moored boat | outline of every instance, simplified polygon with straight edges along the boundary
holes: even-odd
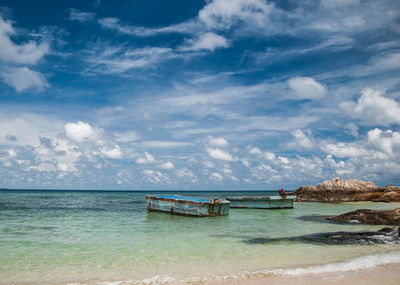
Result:
[[[280,209],[293,208],[293,202],[297,195],[285,195],[283,196],[245,196],[229,197],[225,198],[230,202],[230,208],[246,208],[267,209]]]
[[[228,215],[229,211],[229,206],[230,202],[225,200],[214,199],[206,198],[192,197],[177,195],[146,195],[147,203],[147,207],[148,211],[166,212],[171,214],[193,216],[201,217],[222,216]]]

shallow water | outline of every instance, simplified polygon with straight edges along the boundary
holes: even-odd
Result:
[[[247,242],[256,238],[270,238],[291,237],[322,232],[379,230],[382,226],[338,224],[321,222],[311,216],[338,214],[361,208],[378,209],[391,209],[400,207],[399,203],[375,203],[367,202],[328,204],[316,203],[295,203],[295,208],[282,210],[230,209],[230,215],[223,217],[201,218],[183,217],[160,213],[148,213],[146,209],[146,192],[132,192],[0,191],[0,283],[22,282],[57,283],[84,282],[88,280],[141,280],[158,276],[168,276],[178,279],[194,277],[205,278],[234,275],[246,271],[251,272],[277,270],[291,270],[329,263],[337,263],[345,260],[377,254],[381,258],[400,254],[400,244],[330,245],[287,240],[264,244]],[[191,192],[184,195],[221,198],[236,195],[262,195],[266,192]]]

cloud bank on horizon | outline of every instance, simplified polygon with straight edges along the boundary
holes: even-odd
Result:
[[[129,2],[101,1],[43,1],[36,3],[16,0],[1,2],[0,14],[0,187],[17,188],[94,189],[253,189],[293,188],[337,177],[372,181],[379,185],[400,183],[400,2],[392,0],[290,1],[244,0]]]

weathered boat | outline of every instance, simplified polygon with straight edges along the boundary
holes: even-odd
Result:
[[[195,216],[200,217],[223,216],[228,215],[229,211],[229,206],[230,202],[226,200],[222,200],[206,198],[192,197],[177,195],[146,195],[147,203],[147,207],[148,211],[166,212],[171,214],[180,215]]]
[[[245,208],[266,209],[280,209],[293,208],[293,202],[297,195],[286,195],[284,196],[247,196],[229,197],[225,198],[230,202],[230,208]]]

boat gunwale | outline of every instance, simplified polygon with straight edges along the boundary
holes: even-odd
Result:
[[[294,200],[296,199],[296,195],[291,195],[279,196],[275,195],[277,196],[235,196],[227,197],[225,198],[229,201],[261,201],[280,200]],[[281,199],[276,199],[276,197],[278,197]],[[271,200],[271,197],[275,197],[273,198]]]
[[[227,215],[222,215],[208,214],[204,214],[198,215],[188,214],[180,212],[170,212],[162,210],[154,209],[148,209],[148,212],[153,212],[165,214],[170,214],[171,216],[175,215],[189,217],[195,217],[199,218],[208,217],[226,216]]]
[[[216,205],[230,203],[230,201],[224,200],[215,199],[199,197],[194,197],[192,198],[209,199],[209,201],[207,202],[194,201],[178,199],[173,199],[160,196],[147,195],[146,198],[146,200],[156,200],[170,202],[184,204],[197,205],[201,206],[208,205]],[[184,197],[186,196],[181,196]]]
[[[267,207],[269,208],[265,207],[254,207],[238,206],[230,206],[231,209],[254,209],[267,210],[271,210],[288,209],[294,209],[294,207],[293,206],[289,207]]]

